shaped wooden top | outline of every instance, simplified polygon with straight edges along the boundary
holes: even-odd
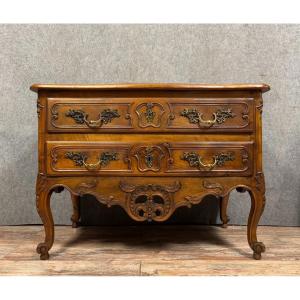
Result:
[[[207,84],[185,83],[116,83],[112,84],[33,84],[30,88],[32,91],[37,92],[42,89],[53,90],[123,90],[127,89],[136,90],[260,90],[261,92],[265,92],[270,90],[270,86],[266,84]]]

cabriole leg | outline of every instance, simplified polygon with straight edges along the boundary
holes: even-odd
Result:
[[[227,215],[227,210],[229,197],[229,193],[228,195],[221,197],[220,198],[220,218],[222,222],[222,226],[223,228],[227,228],[228,223],[230,219],[229,218]]]
[[[252,191],[253,190],[249,191],[251,198],[251,208],[248,220],[247,232],[248,242],[250,246],[253,251],[253,258],[258,260],[261,259],[261,253],[266,251],[265,250],[265,245],[261,242],[257,241],[257,226],[264,209],[265,203],[265,197],[264,192],[256,191],[258,190]]]
[[[51,195],[53,191],[47,187],[46,179],[44,178],[38,177],[37,183],[36,202],[37,210],[40,217],[43,223],[45,231],[45,241],[38,244],[37,249],[37,253],[40,254],[40,259],[45,260],[49,258],[49,251],[53,245],[54,239],[54,224],[51,210],[50,205],[50,201]]]

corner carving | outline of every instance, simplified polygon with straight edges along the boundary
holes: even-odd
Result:
[[[258,101],[258,106],[257,104],[256,108],[260,113],[261,115],[263,111],[263,100],[261,97]]]
[[[44,107],[45,106],[40,103],[40,99],[38,97],[37,104],[37,112],[38,118],[40,118],[41,112]]]

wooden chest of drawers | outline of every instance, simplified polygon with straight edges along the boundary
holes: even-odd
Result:
[[[91,194],[100,202],[108,206],[119,205],[136,221],[163,221],[168,219],[178,207],[199,204],[205,196],[211,194],[220,198],[220,216],[225,228],[228,221],[226,210],[229,194],[234,188],[241,192],[249,191],[251,198],[251,208],[248,221],[248,241],[255,259],[260,259],[265,248],[262,242],[257,241],[256,232],[257,226],[265,205],[265,188],[262,167],[262,140],[261,133],[262,93],[269,90],[269,86],[264,84],[205,85],[201,84],[154,84],[50,85],[34,84],[30,89],[38,93],[37,105],[39,122],[38,136],[39,166],[36,189],[36,196],[37,209],[45,228],[45,241],[37,246],[37,251],[42,259],[47,259],[54,240],[54,227],[50,204],[50,196],[53,191],[59,192],[65,188],[70,191],[73,204],[73,213],[72,218],[74,228],[80,220],[79,197],[84,194]]]

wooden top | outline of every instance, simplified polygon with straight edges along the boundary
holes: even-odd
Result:
[[[263,92],[270,90],[270,86],[266,84],[208,84],[168,83],[119,83],[117,84],[33,84],[30,88],[32,91],[37,92],[42,89],[53,90],[122,90],[126,89],[139,90],[259,90]]]

